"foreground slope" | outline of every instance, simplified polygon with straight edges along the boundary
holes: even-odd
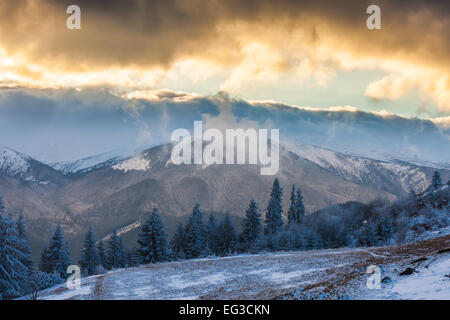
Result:
[[[347,299],[430,299],[439,298],[450,299],[449,263],[450,259],[450,234],[410,244],[390,247],[341,249],[247,255],[163,263],[113,271],[106,274],[82,279],[81,290],[69,290],[64,285],[41,292],[38,299]],[[369,290],[366,285],[368,276],[367,267],[374,264],[382,266],[382,273],[383,284],[381,290]],[[406,270],[411,270],[410,274],[399,275]]]

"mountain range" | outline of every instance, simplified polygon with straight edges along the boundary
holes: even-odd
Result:
[[[450,173],[448,169],[419,165],[399,160],[382,161],[333,151],[296,140],[282,140],[280,147],[280,170],[276,176],[261,176],[258,165],[174,165],[171,161],[172,144],[162,144],[128,155],[116,151],[71,162],[46,164],[26,155],[8,148],[0,148],[0,192],[8,209],[15,213],[22,211],[26,218],[33,245],[32,251],[36,258],[58,223],[62,225],[71,244],[72,253],[76,255],[87,227],[91,224],[98,238],[107,237],[116,227],[126,241],[133,245],[134,237],[145,214],[155,206],[159,208],[170,235],[177,225],[187,217],[196,203],[200,203],[203,210],[216,212],[218,216],[227,211],[236,219],[243,216],[250,200],[255,199],[262,212],[266,205],[274,177],[278,177],[284,190],[283,206],[287,209],[291,185],[294,184],[302,189],[307,212],[311,213],[334,204],[350,201],[368,202],[380,198],[390,201],[403,196],[412,190],[419,193],[427,187],[434,169],[440,171],[443,178],[448,179]]]

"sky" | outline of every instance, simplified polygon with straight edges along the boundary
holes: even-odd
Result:
[[[150,111],[164,114],[160,95],[164,91],[175,99],[194,101],[193,97],[204,97],[204,101],[216,101],[222,95],[253,105],[274,103],[296,109],[336,112],[361,111],[388,119],[387,115],[410,119],[411,126],[417,125],[416,118],[426,120],[445,131],[450,124],[450,1],[402,0],[317,0],[313,1],[287,0],[270,1],[266,0],[167,0],[155,1],[133,0],[14,0],[0,0],[0,107],[1,123],[10,124],[0,129],[0,144],[14,146],[24,151],[54,159],[75,157],[68,152],[51,158],[49,146],[63,145],[64,129],[77,122],[81,113],[85,126],[78,125],[76,133],[85,128],[92,136],[105,124],[128,137],[130,133],[122,123],[135,123],[137,128],[132,139],[138,139],[151,125],[140,118],[143,106],[159,101],[160,107]],[[69,30],[66,26],[68,5],[77,4],[81,10],[81,30]],[[381,11],[381,29],[369,30],[366,25],[368,5],[377,4]],[[99,148],[93,145],[77,154],[84,155]],[[42,149],[39,153],[34,139],[39,139]],[[180,115],[190,119],[185,111],[177,109]],[[29,130],[36,132],[36,137],[25,134]],[[28,124],[19,134],[13,131]],[[44,126],[51,121],[53,131]],[[200,104],[193,115],[204,107]]]
[[[207,2],[200,0],[129,1],[113,0],[103,1],[19,0],[13,1],[1,0],[0,5],[0,82],[3,86],[58,87],[112,86],[119,90],[143,90],[167,88],[202,94],[214,94],[221,90],[246,99],[273,100],[291,104],[324,107],[335,105],[353,105],[365,110],[386,110],[407,116],[434,117],[450,114],[450,35],[450,5],[448,1],[381,1],[369,0],[324,1],[212,0]],[[369,30],[365,24],[369,15],[365,11],[370,4],[377,4],[381,10],[381,30]],[[66,29],[68,4],[77,4],[81,10],[81,30]]]

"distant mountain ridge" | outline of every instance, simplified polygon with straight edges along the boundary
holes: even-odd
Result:
[[[290,186],[294,184],[302,189],[308,213],[339,203],[350,201],[367,202],[381,197],[390,200],[403,196],[411,189],[421,191],[427,186],[434,169],[401,162],[386,162],[341,154],[298,142],[296,145],[280,146],[280,170],[276,176],[261,176],[258,165],[213,165],[206,167],[199,165],[174,165],[171,161],[171,144],[161,145],[144,150],[128,157],[115,157],[99,163],[90,159],[92,166],[78,166],[76,172],[59,171],[28,156],[8,150],[0,163],[0,195],[4,196],[8,208],[14,212],[23,211],[27,220],[34,245],[35,256],[39,252],[58,222],[62,224],[69,239],[73,239],[73,252],[78,252],[82,236],[90,224],[98,237],[104,237],[115,228],[136,229],[126,227],[137,225],[154,206],[158,206],[170,233],[174,230],[176,224],[190,213],[194,204],[198,202],[204,211],[227,212],[235,216],[242,216],[251,198],[255,199],[261,210],[265,208],[273,179],[278,177],[284,189],[283,205],[287,210]],[[450,170],[440,169],[443,179],[450,178]]]

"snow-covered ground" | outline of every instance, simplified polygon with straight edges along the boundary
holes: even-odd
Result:
[[[387,268],[384,274],[393,276],[392,283],[382,287],[381,290],[373,290],[362,297],[369,299],[393,299],[430,300],[434,299],[441,300],[450,300],[450,258],[448,253],[446,256],[437,256],[430,259],[422,260],[418,261],[411,275],[397,275],[398,271],[395,266]]]
[[[450,247],[450,235],[409,245],[380,248],[321,250],[313,251],[274,253],[251,255],[242,255],[220,258],[210,258],[154,264],[134,268],[115,270],[99,276],[83,278],[81,290],[69,290],[63,285],[40,292],[39,299],[324,299],[450,299],[450,252],[441,249]],[[366,284],[369,276],[366,272],[370,265],[381,265],[383,282],[381,289],[369,289]],[[409,275],[399,275],[409,267],[414,271]]]

